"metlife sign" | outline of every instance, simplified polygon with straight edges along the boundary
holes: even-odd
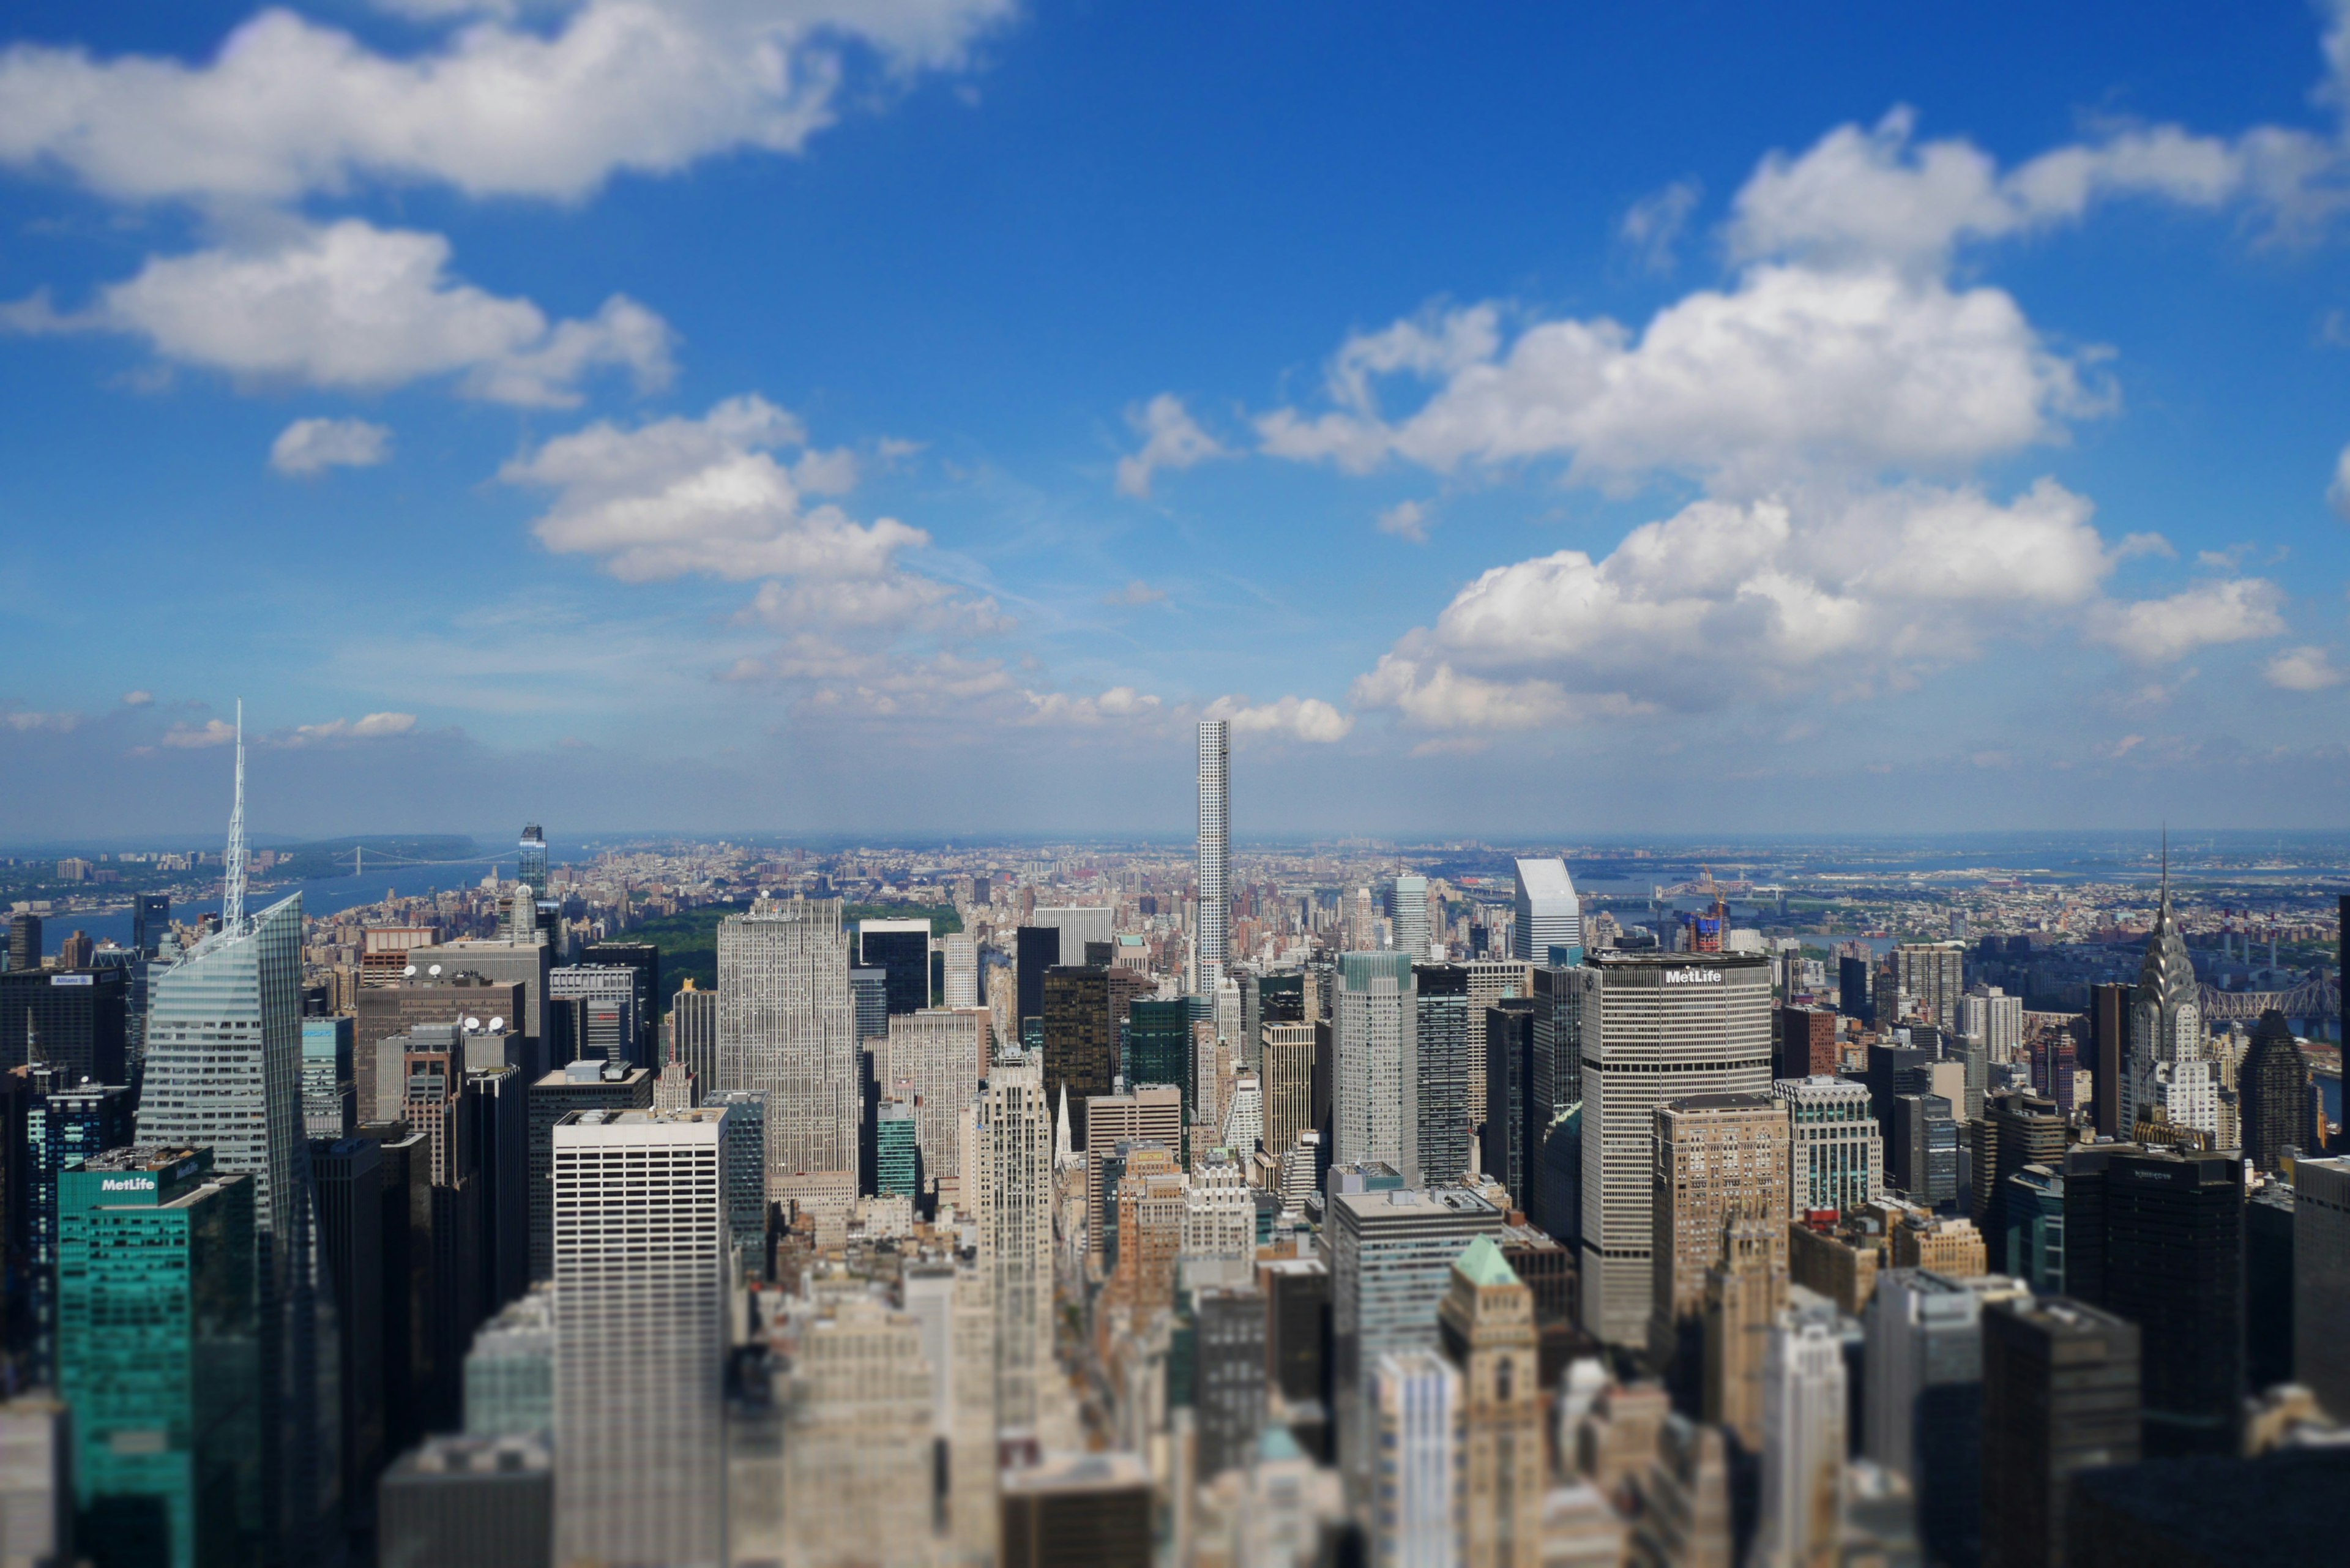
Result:
[[[1662,980],[1668,985],[1679,985],[1720,983],[1724,980],[1723,971],[1716,969],[1669,969],[1662,971]]]
[[[110,1178],[102,1179],[100,1185],[102,1192],[154,1192],[157,1189],[157,1182],[152,1177],[129,1177],[118,1179]]]

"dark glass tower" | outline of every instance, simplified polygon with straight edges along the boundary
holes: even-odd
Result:
[[[860,923],[858,961],[861,967],[884,971],[886,1012],[892,1016],[926,1009],[931,1003],[931,934],[928,923],[890,921]],[[920,929],[897,928],[918,923]]]
[[[1108,970],[1099,965],[1059,965],[1046,971],[1044,987],[1044,1078],[1048,1107],[1057,1112],[1066,1088],[1070,1111],[1072,1137],[1076,1147],[1085,1147],[1087,1097],[1111,1093],[1117,1068],[1117,1038],[1112,1022]],[[1183,1083],[1187,1126],[1192,1110],[1193,1085]]]
[[[2311,1074],[2285,1018],[2274,1009],[2262,1013],[2238,1072],[2242,1153],[2262,1171],[2273,1175],[2282,1174],[2285,1149],[2310,1150],[2314,1130]]]
[[[1460,965],[1415,965],[1414,982],[1416,1142],[1419,1178],[1425,1183],[1452,1182],[1467,1171],[1469,1161],[1468,1082],[1471,1061],[1468,971]]]
[[[1538,1210],[1530,1167],[1539,1149],[1539,1130],[1534,1123],[1533,1040],[1535,1004],[1532,999],[1508,998],[1489,1006],[1484,1014],[1487,1116],[1481,1147],[1483,1172],[1503,1183],[1515,1205],[1557,1233]]]
[[[150,957],[156,955],[161,938],[170,928],[171,898],[165,894],[137,894],[132,898],[132,946],[138,951]]]
[[[1982,1568],[2051,1568],[2064,1562],[2065,1517],[2071,1478],[2077,1471],[2137,1461],[2139,1455],[2139,1334],[2126,1320],[2074,1301],[2024,1297],[1992,1303],[1982,1313],[1982,1492],[1991,1504],[1983,1510]]]
[[[2233,1452],[2244,1385],[2244,1195],[2241,1161],[2231,1154],[2180,1154],[2168,1150],[2116,1155],[2107,1166],[2105,1181],[2105,1306],[2138,1325],[2142,1341],[2146,1452],[2155,1458]]]
[[[1044,985],[1045,971],[1061,963],[1059,928],[1023,926],[1015,929],[1015,974],[1018,1017],[1024,1023],[1030,1019],[1042,1019],[1044,1012]]]

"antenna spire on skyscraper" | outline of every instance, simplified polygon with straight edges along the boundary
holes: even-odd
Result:
[[[236,703],[236,714],[234,803],[225,855],[222,920],[223,931],[231,936],[243,934],[247,855],[244,815],[244,753],[242,737],[242,698]]]

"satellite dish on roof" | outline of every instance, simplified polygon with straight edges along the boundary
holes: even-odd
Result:
[[[489,1023],[488,1029],[494,1033],[504,1031],[505,1022],[503,1016],[494,1015]]]
[[[442,973],[442,966],[435,964],[430,967],[428,971],[428,976],[436,978]]]
[[[411,963],[405,966],[402,972],[404,977],[413,978],[418,972],[416,966]]]
[[[481,1028],[481,1020],[477,1017],[466,1017],[463,1021],[463,1027],[467,1033],[479,1032]]]

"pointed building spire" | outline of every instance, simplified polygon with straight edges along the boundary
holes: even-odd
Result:
[[[1071,1161],[1073,1155],[1071,1126],[1069,1114],[1067,1087],[1066,1082],[1062,1085],[1055,1126],[1055,1161],[1056,1168]]]
[[[244,815],[244,753],[242,738],[242,701],[239,698],[236,707],[234,804],[224,861],[222,930],[232,937],[243,934],[246,870],[246,846]]]

